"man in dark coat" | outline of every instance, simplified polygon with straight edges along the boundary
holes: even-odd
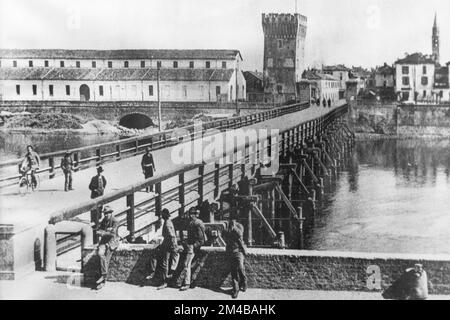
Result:
[[[91,199],[94,199],[103,196],[105,188],[107,183],[106,178],[102,175],[103,169],[100,165],[97,169],[97,175],[92,178],[90,184],[89,183],[89,188],[91,191]],[[102,208],[101,206],[96,210],[91,211],[91,221],[97,223],[100,218],[100,213],[102,212]]]
[[[231,273],[233,285],[232,298],[236,299],[240,290],[244,292],[247,290],[247,280],[245,272],[244,261],[246,253],[246,248],[243,241],[243,237],[244,229],[242,225],[236,221],[238,215],[234,212],[229,215],[229,220],[223,233],[223,237],[226,243],[226,251],[228,255],[231,267]]]
[[[189,290],[191,283],[191,267],[192,261],[205,241],[205,227],[203,222],[198,218],[199,214],[199,210],[189,210],[190,220],[188,227],[188,235],[187,240],[183,242],[184,251],[183,268],[178,278],[177,283],[182,282],[180,289],[182,291]]]
[[[154,173],[156,170],[153,158],[150,148],[146,147],[146,152],[143,156],[141,162],[141,166],[146,180],[152,177],[153,177]],[[147,192],[153,192],[153,186],[151,186],[147,188]]]
[[[96,289],[99,290],[105,285],[107,277],[109,263],[113,253],[117,248],[119,244],[119,241],[117,233],[118,224],[117,220],[113,217],[113,210],[109,206],[105,206],[103,213],[104,213],[104,217],[100,223],[96,233],[100,235],[99,247],[98,245],[97,253],[99,257],[100,263],[100,269],[101,277],[96,281],[97,286]]]
[[[174,257],[179,255],[178,250],[177,238],[173,224],[170,218],[170,213],[168,209],[162,209],[162,217],[164,221],[162,233],[163,237],[163,241],[159,249],[159,259],[158,264],[156,269],[160,272],[156,275],[161,278],[161,283],[157,290],[165,289],[168,285],[169,273],[169,261],[172,260],[172,261],[177,260],[178,262],[178,257]]]
[[[72,161],[71,152],[67,151],[64,156],[61,160],[61,162],[60,166],[63,171],[65,178],[65,189],[64,187],[65,192],[69,191],[70,190],[74,190],[72,187],[72,173],[74,166],[73,159]]]
[[[329,97],[328,102],[328,107],[331,107],[331,100]]]

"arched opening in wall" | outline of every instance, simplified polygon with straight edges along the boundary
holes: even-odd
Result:
[[[80,87],[79,92],[80,90],[80,100],[83,101],[89,101],[90,99],[90,91],[89,87],[86,84],[82,84]]]
[[[132,129],[144,129],[154,125],[153,121],[147,116],[143,114],[135,113],[136,114],[131,114],[127,115],[120,119],[119,124],[121,126]]]

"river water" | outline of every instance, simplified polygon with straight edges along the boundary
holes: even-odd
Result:
[[[347,170],[341,173],[331,193],[327,194],[316,216],[313,227],[305,240],[306,249],[346,251],[408,253],[450,253],[450,140],[381,140],[373,141],[357,142],[354,154],[349,161]],[[35,145],[40,154],[58,150],[85,146],[117,139],[117,136],[106,135],[66,134],[38,134],[0,133],[0,156],[2,160],[21,157],[27,144]]]
[[[307,239],[306,244],[307,249],[368,252],[409,253],[450,253],[450,140],[385,140],[377,141],[358,142],[347,170],[341,174],[333,192],[327,196],[322,209],[316,217],[314,227]]]

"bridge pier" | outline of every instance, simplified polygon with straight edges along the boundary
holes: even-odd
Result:
[[[343,120],[336,118],[327,125],[319,121],[305,126],[301,125],[296,129],[287,131],[281,135],[283,140],[280,144],[280,169],[277,176],[273,177],[262,176],[258,178],[252,194],[259,196],[258,205],[276,233],[283,232],[287,246],[293,248],[304,248],[304,242],[305,226],[311,227],[314,225],[315,217],[324,199],[338,177],[340,171],[345,170],[347,157],[352,153],[354,145],[354,138]],[[254,233],[254,229],[247,231],[247,240],[249,244]]]

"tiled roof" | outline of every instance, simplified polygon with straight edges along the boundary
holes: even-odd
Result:
[[[393,75],[395,73],[395,69],[392,67],[388,65],[385,65],[378,68],[377,67],[376,73],[378,74],[382,74]]]
[[[99,81],[138,80],[157,80],[157,69],[142,68],[136,69],[132,68],[116,69],[89,69],[67,68],[0,68],[0,80],[95,80]],[[233,75],[234,69],[160,69],[160,81],[229,81]]]
[[[412,53],[414,54],[407,55],[405,58],[397,60],[396,63],[397,64],[435,64],[435,61],[429,56],[424,55],[420,53]]]
[[[335,65],[333,66],[323,66],[323,70],[326,71],[349,71],[350,69],[346,67],[344,66],[346,65]]]
[[[53,70],[50,68],[0,68],[0,80],[40,80],[48,73]]]
[[[233,59],[238,55],[242,58],[239,50],[215,50],[211,49],[175,50],[157,49],[159,50],[85,50],[48,49],[0,49],[0,58],[7,58],[28,59],[32,58],[51,59],[128,59],[178,59],[225,59],[223,60]]]
[[[252,76],[262,81],[263,81],[263,73],[259,72],[251,71],[245,71],[244,73],[244,77]]]
[[[326,80],[335,81],[339,81],[338,79],[330,75],[326,74],[322,74],[317,72],[309,71],[305,71],[303,75],[303,78],[309,80]]]

